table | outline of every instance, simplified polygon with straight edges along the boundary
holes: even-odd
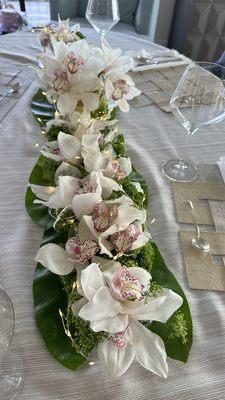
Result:
[[[169,267],[183,287],[189,300],[194,324],[194,341],[189,360],[187,365],[174,360],[169,359],[169,377],[165,381],[143,369],[140,365],[133,364],[124,376],[111,380],[106,376],[98,363],[91,367],[83,367],[75,373],[64,368],[53,359],[46,349],[35,323],[33,312],[32,281],[35,267],[34,257],[39,247],[42,231],[27,215],[24,204],[24,198],[29,175],[38,155],[33,144],[40,141],[40,130],[31,112],[30,101],[38,87],[38,81],[34,82],[3,121],[0,130],[0,150],[1,154],[0,181],[0,219],[1,223],[0,238],[0,266],[6,288],[15,306],[16,326],[14,345],[20,347],[24,353],[25,381],[17,400],[132,400],[195,400],[225,400],[225,293],[189,290],[180,249],[179,234],[180,225],[175,221],[175,208],[170,183],[161,173],[162,161],[178,155],[183,148],[185,137],[185,133],[179,122],[170,114],[164,113],[153,105],[137,109],[132,108],[129,114],[119,114],[120,131],[126,135],[127,151],[137,169],[145,178],[149,188],[151,215],[157,220],[152,226],[152,235]],[[0,65],[17,67],[29,62],[33,63],[40,49],[36,35],[28,32],[20,32],[0,38]],[[225,153],[225,124],[221,123],[210,127],[204,127],[192,140],[190,151],[191,157],[195,162],[214,163]],[[113,47],[138,50],[142,47],[150,49],[155,45],[116,33],[110,33],[108,38]],[[94,31],[85,29],[90,42],[98,40]]]

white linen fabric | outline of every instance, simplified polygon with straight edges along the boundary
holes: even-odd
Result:
[[[151,232],[167,264],[183,287],[190,302],[194,325],[194,341],[189,360],[186,365],[174,360],[168,360],[169,368],[168,380],[163,380],[134,363],[123,377],[110,380],[101,368],[98,362],[93,366],[84,366],[76,372],[71,372],[56,362],[48,352],[36,326],[33,313],[32,281],[35,268],[35,256],[40,244],[42,229],[35,225],[26,213],[24,199],[28,179],[31,169],[36,161],[38,154],[35,149],[35,143],[41,143],[40,129],[31,112],[30,101],[38,87],[38,82],[34,81],[31,87],[18,101],[16,105],[2,122],[0,129],[0,148],[1,154],[0,185],[0,265],[5,285],[15,307],[16,325],[14,344],[22,349],[24,355],[25,373],[24,385],[18,395],[18,400],[67,400],[72,399],[87,400],[195,400],[225,400],[225,381],[224,377],[225,365],[225,293],[189,290],[182,257],[178,232],[180,227],[175,218],[175,210],[170,183],[161,174],[161,165],[163,161],[175,156],[182,150],[185,139],[184,129],[172,114],[166,114],[153,105],[136,109],[132,108],[128,114],[119,113],[119,125],[126,138],[128,154],[137,169],[145,178],[149,188],[151,214],[155,219]],[[0,37],[0,66],[18,67],[29,62],[33,63],[40,50],[36,34],[21,32]],[[225,149],[224,122],[210,127],[205,127],[193,137],[190,150],[193,161],[215,164]],[[112,46],[137,51],[141,48],[151,51],[155,45],[117,33],[109,33],[107,38]],[[85,29],[89,42],[99,43],[99,39],[93,30]]]

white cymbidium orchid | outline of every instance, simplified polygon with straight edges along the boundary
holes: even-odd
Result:
[[[58,26],[54,27],[54,29],[53,31],[55,35],[56,40],[61,40],[65,42],[66,43],[72,42],[76,40],[80,40],[79,36],[75,35],[77,34],[75,33],[80,31],[80,25],[78,24],[76,24],[70,27],[70,20],[69,18],[65,20],[61,20],[60,15],[58,15]]]
[[[50,158],[56,161],[70,161],[74,163],[79,164],[81,161],[81,142],[76,136],[64,133],[65,132],[60,131],[57,138],[57,141],[55,141],[47,142],[44,148],[45,149],[40,151],[45,157]]]
[[[39,71],[39,75],[42,79],[43,83],[47,84],[49,88],[46,92],[46,96],[50,102],[57,101],[57,107],[60,113],[64,116],[73,112],[74,111],[79,100],[80,100],[88,111],[92,111],[98,108],[99,100],[99,94],[100,84],[98,75],[102,70],[104,66],[103,61],[92,55],[92,49],[85,40],[80,40],[76,42],[66,44],[62,41],[58,42],[52,37],[52,52],[45,53],[39,58],[44,68]]]
[[[93,185],[86,179],[81,180],[77,178],[70,176],[58,176],[58,186],[54,187],[41,186],[35,185],[31,185],[32,192],[39,198],[34,200],[34,203],[46,205],[44,206],[55,209],[61,208],[72,207],[76,218],[80,219],[82,215],[88,215],[92,213],[95,207],[98,203],[102,201],[102,189],[98,179],[96,182],[95,186]]]
[[[141,94],[140,90],[135,87],[135,83],[133,81],[128,75],[115,72],[109,72],[104,79],[104,83],[105,93],[107,98],[109,102],[115,103],[124,112],[129,112],[129,106],[128,101]]]
[[[104,73],[106,76],[109,72],[112,73],[126,73],[133,67],[134,63],[134,61],[132,57],[126,55],[122,55],[122,52],[123,53],[121,49],[113,49],[109,44],[103,37],[101,40],[102,49],[96,49],[98,48],[93,49],[93,50],[96,55],[96,57],[101,57],[104,61]]]
[[[86,238],[97,240],[101,250],[101,254],[106,254],[111,258],[113,257],[112,250],[115,249],[119,252],[119,255],[143,246],[149,241],[151,235],[147,232],[143,232],[142,226],[146,219],[146,210],[140,210],[135,207],[129,197],[124,195],[113,201],[106,201],[98,203],[95,207],[91,215],[84,215],[81,219],[78,228],[78,232],[79,236],[82,240]]]
[[[96,332],[105,331],[109,337],[98,345],[98,352],[99,358],[109,375],[116,377],[121,376],[129,367],[135,358],[143,367],[156,374],[166,378],[168,373],[168,368],[166,360],[166,353],[164,343],[160,337],[143,326],[139,321],[157,321],[165,323],[176,310],[182,305],[183,299],[177,294],[169,289],[162,289],[162,293],[156,298],[151,296],[150,287],[151,275],[144,269],[137,267],[128,268],[120,265],[119,263],[111,263],[111,268],[102,272],[97,264],[93,263],[81,271],[81,277],[80,282],[84,297],[73,304],[72,308],[74,315],[78,316],[83,319],[90,322],[91,329]]]

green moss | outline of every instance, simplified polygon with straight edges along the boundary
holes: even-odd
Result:
[[[146,245],[142,247],[140,253],[138,253],[137,258],[138,266],[142,268],[143,268],[149,272],[151,272],[153,264],[154,256],[154,250],[152,246],[150,240]]]
[[[67,233],[68,235],[68,237],[74,236],[77,231],[78,223],[79,222],[76,218],[72,209],[68,209],[62,213],[55,224],[54,228],[56,232],[56,233],[60,234]]]
[[[127,177],[119,181],[119,182],[122,186],[125,192],[133,201],[139,208],[142,208],[144,203],[145,195],[144,193],[138,191],[137,189],[132,183],[129,177]]]
[[[74,316],[71,307],[73,303],[81,298],[80,294],[77,292],[77,288],[75,283],[76,281],[76,273],[74,272],[66,276],[61,277],[61,281],[68,296],[68,306],[65,315],[63,315],[64,324],[67,331],[71,340],[72,345],[76,350],[77,352],[85,357],[88,357],[94,347],[108,335],[104,332],[94,332],[90,327],[89,322],[82,319],[80,317]]]
[[[56,169],[59,167],[60,163],[61,162],[57,162],[49,158],[46,158],[43,163],[42,165],[43,171],[43,178],[47,181],[54,186],[55,184],[54,177]]]
[[[162,286],[153,281],[150,284],[150,292],[151,296],[156,297],[160,296],[162,294],[163,288]]]
[[[58,135],[60,131],[61,131],[67,134],[72,134],[72,131],[70,127],[66,124],[61,124],[63,125],[52,125],[48,131],[46,131],[45,135],[49,141],[52,141],[57,140]]]
[[[188,339],[187,337],[188,333],[187,327],[187,323],[182,312],[178,310],[178,311],[175,312],[168,322],[169,323],[169,327],[171,331],[169,338],[173,339],[178,338],[180,338],[183,344],[187,343]]]
[[[120,134],[116,136],[112,142],[112,145],[114,150],[118,156],[124,157],[126,152],[124,136],[121,134]]]
[[[81,32],[76,32],[76,35],[81,39],[86,39],[86,35],[85,37]]]

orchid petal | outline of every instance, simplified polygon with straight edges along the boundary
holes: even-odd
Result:
[[[71,305],[71,310],[72,308],[73,315],[77,317],[82,307],[88,302],[86,298],[84,297],[82,297],[82,298],[78,300]]]
[[[50,186],[42,186],[31,184],[30,186],[32,190],[32,191],[38,198],[43,200],[48,201],[55,192],[55,189],[57,188]]]
[[[85,305],[79,312],[79,316],[85,320],[92,321],[96,321],[116,316],[118,314],[122,311],[122,307],[120,303],[112,297],[109,291],[106,287],[100,287],[92,299],[92,301]]]
[[[60,96],[57,102],[57,107],[61,115],[65,116],[67,114],[71,114],[74,110],[77,104],[78,100],[78,95],[70,92],[67,92],[61,95]]]
[[[60,131],[58,135],[58,140],[59,148],[62,154],[65,159],[70,160],[77,157],[78,155],[80,158],[81,152],[81,143],[79,139],[78,140],[75,136],[68,134],[63,133],[65,132]]]
[[[92,299],[100,288],[105,286],[103,278],[102,273],[97,264],[93,263],[88,266],[88,267],[81,271],[81,285],[83,289],[85,297],[90,301],[92,300]]]
[[[140,364],[145,368],[150,371],[162,377],[166,378],[168,374],[168,368],[166,360],[167,357],[163,340],[157,335],[146,328],[139,322],[133,320],[130,325],[129,330],[131,334],[131,338],[135,351],[135,355]]]
[[[124,331],[128,325],[129,319],[128,315],[124,315],[120,314],[117,316],[99,320],[95,321],[92,321],[90,324],[91,329],[95,332],[100,332],[102,331],[107,332],[113,334],[115,333]]]
[[[119,348],[114,344],[110,341],[106,339],[106,340],[98,344],[98,356],[100,361],[103,365],[104,368],[111,377],[118,377],[125,373],[131,364],[134,358],[135,353],[133,346],[128,344],[126,348]]]
[[[65,250],[58,245],[57,245],[53,243],[50,243],[43,246],[39,249],[35,258],[35,261],[40,262],[44,267],[48,269],[52,272],[58,275],[66,275],[72,272],[74,268],[74,262],[69,259],[67,254]]]

